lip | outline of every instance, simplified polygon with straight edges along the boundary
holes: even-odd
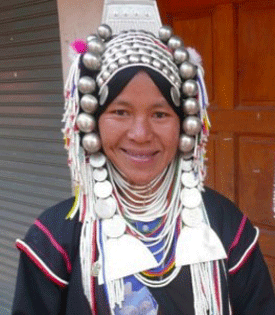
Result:
[[[124,148],[120,150],[129,158],[133,161],[136,162],[142,163],[149,162],[153,161],[155,157],[159,152],[160,151],[148,151],[134,150],[124,149]]]

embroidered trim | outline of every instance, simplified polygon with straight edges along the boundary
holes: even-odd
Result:
[[[253,251],[257,243],[257,242],[259,235],[259,230],[256,226],[255,228],[256,232],[256,235],[252,243],[251,244],[247,249],[239,261],[233,267],[229,269],[229,273],[231,274],[235,274],[244,264],[246,262],[250,255]]]
[[[71,273],[72,269],[72,267],[69,256],[67,252],[55,239],[51,233],[46,226],[45,226],[37,219],[34,223],[48,238],[52,244],[63,257],[63,258],[65,262],[68,273]]]
[[[228,256],[229,256],[230,252],[236,247],[240,239],[246,223],[247,219],[248,218],[244,215],[242,219],[236,235],[235,238],[230,247],[229,250]]]
[[[16,247],[27,255],[43,273],[53,282],[59,286],[63,288],[67,286],[68,282],[62,279],[55,274],[39,257],[25,242],[17,238],[16,243]]]

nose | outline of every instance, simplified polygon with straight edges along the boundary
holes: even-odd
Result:
[[[152,127],[147,117],[136,117],[132,122],[130,127],[129,128],[128,135],[129,139],[139,143],[145,143],[151,141],[153,137],[153,132]]]

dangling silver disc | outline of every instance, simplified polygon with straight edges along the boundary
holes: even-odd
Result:
[[[103,220],[102,225],[103,231],[106,236],[113,238],[117,238],[123,235],[126,229],[126,225],[124,220],[118,215],[114,215],[112,218]]]
[[[182,220],[184,223],[185,224],[190,227],[195,227],[199,225],[203,222],[203,215],[200,207],[197,207],[192,209],[188,208],[184,208],[181,214]]]
[[[116,211],[117,205],[116,201],[113,197],[109,197],[105,199],[98,198],[95,204],[95,211],[99,218],[104,219],[109,219],[113,217]]]
[[[173,86],[170,91],[171,97],[175,105],[178,107],[180,106],[180,94],[178,90]]]
[[[94,191],[95,195],[99,198],[103,198],[103,199],[108,197],[111,196],[112,192],[112,187],[111,183],[107,180],[100,182],[96,182],[94,187]]]
[[[184,206],[188,208],[194,208],[198,207],[201,203],[202,201],[202,197],[200,191],[196,188],[183,188],[181,192],[181,200]]]
[[[199,184],[199,180],[198,176],[195,175],[194,172],[183,172],[181,179],[183,185],[188,188],[193,188],[195,187]]]
[[[90,157],[90,164],[95,168],[99,168],[103,167],[106,162],[106,157],[103,153],[99,152],[99,153],[92,154]]]
[[[100,93],[100,100],[99,102],[101,106],[104,104],[108,97],[109,91],[108,87],[106,84],[102,89]]]
[[[108,174],[107,170],[106,169],[102,167],[103,168],[95,168],[93,172],[93,178],[97,181],[103,181],[107,178]]]
[[[190,160],[182,160],[182,170],[186,171],[187,172],[191,171],[193,168],[193,162]]]

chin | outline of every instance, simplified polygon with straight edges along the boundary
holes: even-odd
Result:
[[[150,184],[151,181],[155,179],[158,175],[147,176],[149,175],[147,173],[144,177],[139,175],[138,177],[136,176],[125,176],[125,178],[130,184],[138,186],[143,186],[149,184]]]

